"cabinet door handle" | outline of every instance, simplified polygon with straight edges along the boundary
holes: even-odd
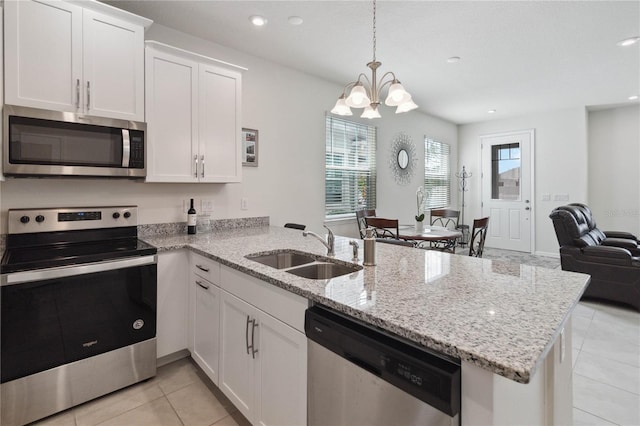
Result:
[[[76,81],[76,109],[79,109],[80,107],[80,81],[78,78]]]
[[[87,81],[87,106],[86,104],[87,113],[90,109],[90,100],[91,92],[90,85],[90,81]]]
[[[204,178],[205,176],[205,166],[204,155],[202,155],[201,158],[201,166],[202,164],[201,171],[201,177]]]
[[[200,281],[197,280],[194,282],[202,288],[206,290],[210,289],[209,288],[209,286],[204,284]]]
[[[249,343],[249,338],[248,334],[249,334],[248,330],[249,330],[250,317],[248,314],[247,317],[245,332],[245,337],[247,353],[247,354],[251,353],[249,352],[250,348]]]
[[[196,264],[196,267],[201,270],[205,272],[209,272],[211,270],[209,269],[204,267],[198,264]]]
[[[198,176],[198,156],[196,155],[194,155],[194,168],[195,172],[194,173],[194,177],[197,178]]]
[[[255,354],[258,353],[258,349],[254,349],[255,347],[255,328],[259,327],[258,326],[257,322],[254,318],[252,321],[253,322],[252,329],[252,342],[251,346],[252,352],[252,358],[255,359]]]

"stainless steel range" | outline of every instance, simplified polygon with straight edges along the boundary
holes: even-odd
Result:
[[[7,425],[25,424],[153,376],[156,372],[156,316],[157,260],[155,248],[137,239],[137,206],[87,208],[9,210],[7,248],[1,263],[0,377],[1,411],[0,424]]]

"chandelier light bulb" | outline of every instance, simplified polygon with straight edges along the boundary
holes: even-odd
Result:
[[[413,102],[411,98],[409,96],[409,100],[399,105],[398,106],[396,110],[396,114],[407,112],[415,109],[419,106]]]
[[[381,118],[381,116],[378,111],[376,107],[371,107],[369,104],[364,110],[361,116],[361,118],[373,119],[374,118]]]
[[[406,102],[411,99],[410,95],[399,82],[394,82],[389,88],[388,95],[384,103],[389,106],[397,106],[401,104]]]
[[[357,83],[352,89],[349,95],[346,99],[345,102],[347,106],[355,108],[363,108],[370,104],[371,102],[364,87],[361,83]]]
[[[342,116],[351,116],[352,112],[348,105],[347,106],[345,102],[345,98],[344,94],[340,96],[340,97],[331,111],[331,113]]]

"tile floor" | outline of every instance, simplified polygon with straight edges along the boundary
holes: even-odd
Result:
[[[573,326],[573,375],[574,425],[640,425],[640,313],[626,308],[594,302],[580,302],[574,313]],[[150,380],[76,407],[43,420],[38,425],[82,426],[87,425],[119,426],[168,425],[249,425],[246,420],[227,399],[204,375],[190,359],[183,359],[157,369],[158,375]],[[484,257],[559,269],[559,259],[536,256],[494,249],[486,249]]]
[[[166,425],[239,426],[249,426],[247,420],[240,414],[226,397],[211,383],[190,358],[184,358],[159,368],[155,377],[143,382],[94,400],[34,423],[39,426],[88,426],[92,425],[111,426],[162,426]]]

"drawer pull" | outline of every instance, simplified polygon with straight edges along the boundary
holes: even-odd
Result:
[[[209,286],[204,284],[201,282],[197,280],[195,281],[197,285],[198,285],[204,289],[208,290],[209,288]]]
[[[201,270],[205,272],[209,272],[211,270],[208,268],[206,268],[200,265],[196,264],[196,267]]]
[[[248,333],[250,320],[250,316],[248,315],[247,314],[247,319],[245,331],[245,337],[247,354],[250,354],[249,350],[250,350]]]

